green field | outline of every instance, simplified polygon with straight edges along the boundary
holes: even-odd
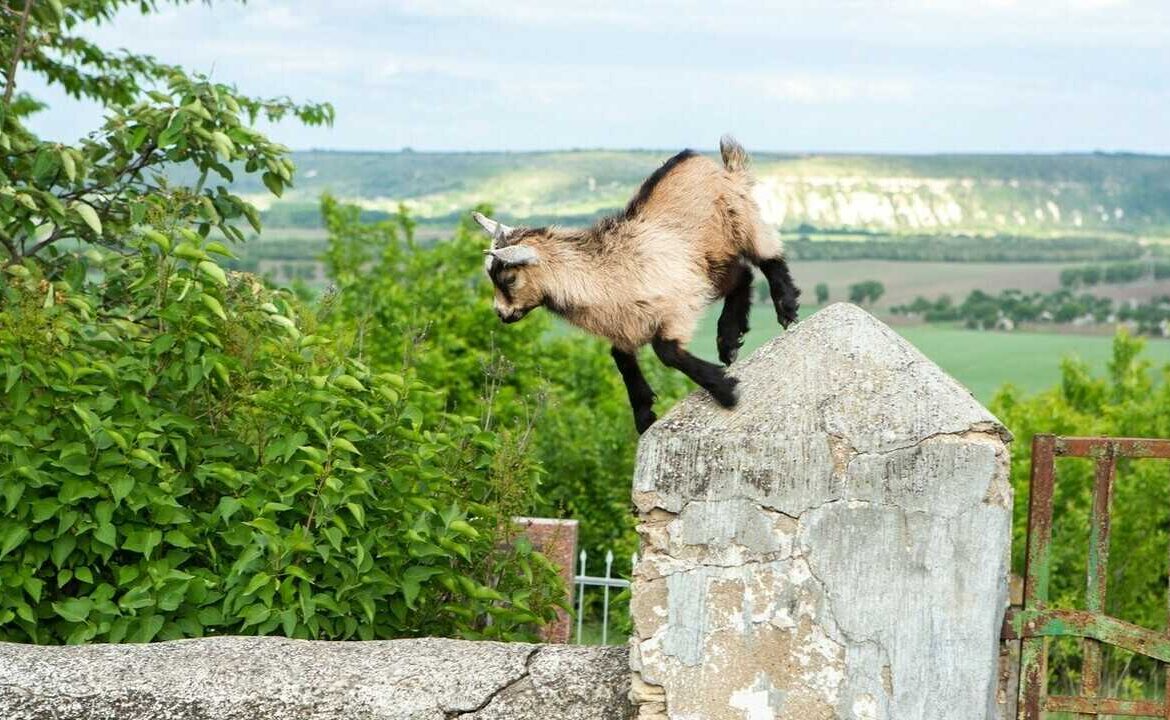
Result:
[[[964,385],[984,404],[989,403],[996,390],[1008,382],[1030,393],[1050,388],[1058,382],[1060,362],[1065,356],[1075,356],[1087,362],[1098,372],[1103,371],[1111,353],[1111,337],[1047,333],[999,332],[981,332],[934,325],[918,325],[894,328],[940,366]],[[781,331],[770,305],[758,304],[753,309],[750,332],[741,351],[742,358]],[[690,346],[693,352],[712,361],[718,360],[715,345],[715,323],[719,310],[718,306],[712,308]],[[1145,356],[1157,366],[1170,363],[1170,340],[1149,340]]]

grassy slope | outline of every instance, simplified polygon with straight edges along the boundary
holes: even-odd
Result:
[[[1098,372],[1102,371],[1111,353],[1111,337],[1031,333],[1002,333],[978,332],[939,326],[922,325],[894,328],[941,367],[967,387],[982,403],[987,404],[1000,386],[1009,382],[1030,393],[1050,388],[1059,381],[1059,365],[1064,357],[1074,355],[1089,363]],[[781,331],[771,307],[758,303],[753,309],[750,332],[741,351],[742,358]],[[720,308],[713,307],[690,346],[692,351],[708,360],[717,361],[715,346],[715,322]],[[1145,356],[1159,366],[1170,363],[1170,340],[1149,340]],[[816,308],[801,311],[806,316]]]

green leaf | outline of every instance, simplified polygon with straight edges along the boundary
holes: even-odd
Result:
[[[364,507],[357,503],[353,502],[347,502],[346,506],[354,517],[355,519],[361,527],[365,527],[365,511]]]
[[[222,320],[226,320],[227,318],[222,306],[218,300],[214,297],[201,292],[200,297],[200,301],[210,310]]]
[[[208,277],[221,286],[226,287],[228,283],[225,272],[217,265],[210,261],[199,261],[198,268],[201,273]]]
[[[81,449],[73,450],[65,450],[62,455],[58,457],[56,465],[76,475],[85,476],[90,473],[90,459],[88,453]]]
[[[244,623],[242,627],[246,628],[250,626],[259,624],[267,620],[271,614],[271,609],[261,604],[257,603],[248,607],[243,614]]]
[[[77,543],[76,537],[69,534],[58,538],[53,542],[50,556],[53,563],[57,568],[62,568],[66,560],[76,547]]]
[[[130,610],[153,606],[155,602],[150,590],[147,586],[139,585],[127,591],[117,603],[121,608]]]
[[[282,196],[284,183],[279,176],[271,172],[265,172],[262,176],[262,180],[266,187],[278,198]]]
[[[151,553],[162,541],[163,537],[163,533],[158,530],[150,529],[152,530],[134,530],[130,532],[122,545],[122,549],[138,552],[149,558]]]
[[[76,165],[74,160],[68,150],[63,149],[59,153],[59,157],[63,168],[70,183],[75,182],[76,178]]]
[[[30,535],[28,529],[22,525],[14,524],[10,524],[4,532],[0,534],[0,558],[2,558],[24,542]]]
[[[350,375],[346,374],[341,374],[335,378],[333,382],[340,387],[350,390],[357,391],[364,391],[365,388],[357,379]]]
[[[296,613],[295,608],[288,608],[282,612],[280,616],[281,620],[281,626],[283,634],[287,637],[292,637],[296,628]]]
[[[348,453],[359,455],[361,454],[353,443],[346,439],[341,437],[336,437],[333,441],[334,446]]]
[[[52,603],[52,608],[56,614],[69,622],[78,623],[85,622],[93,608],[93,603],[91,599],[87,598],[72,598],[59,602]]]
[[[99,524],[94,531],[94,538],[105,545],[112,547],[116,547],[116,531],[113,525],[109,523]]]
[[[77,201],[71,206],[78,215],[94,233],[100,236],[102,233],[102,223],[96,211],[88,204],[81,201]]]
[[[448,527],[453,531],[470,538],[478,538],[480,535],[478,531],[466,521],[462,520],[455,520],[450,523]]]
[[[117,502],[120,502],[128,496],[133,489],[135,484],[134,478],[128,474],[121,476],[114,480],[110,481],[109,485],[113,499]]]
[[[249,596],[253,594],[262,587],[268,584],[271,580],[270,576],[263,572],[260,572],[255,575],[245,588],[242,593],[245,596]]]
[[[165,618],[161,615],[152,615],[140,619],[137,630],[130,635],[129,642],[138,643],[144,643],[152,641],[165,624]]]
[[[195,545],[183,530],[176,529],[166,532],[165,539],[167,543],[175,547],[186,548],[195,547]]]

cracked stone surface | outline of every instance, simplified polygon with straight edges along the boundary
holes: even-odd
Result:
[[[0,643],[0,718],[7,720],[203,720],[517,720],[624,720],[630,716],[627,649],[462,641],[435,638],[364,642],[311,642],[279,638],[219,637],[149,644],[52,647]]]
[[[642,547],[633,586],[632,693],[641,720],[915,720],[986,720],[995,716],[999,629],[1006,603],[1012,495],[1008,475],[1008,432],[967,391],[892,330],[854,305],[837,304],[820,311],[731,369],[741,382],[739,407],[727,412],[700,391],[683,401],[641,438],[634,487]]]

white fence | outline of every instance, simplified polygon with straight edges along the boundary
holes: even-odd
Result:
[[[574,585],[576,593],[576,608],[577,622],[575,643],[582,644],[585,593],[586,587],[599,587],[603,589],[601,644],[608,644],[608,629],[611,588],[628,588],[630,584],[626,579],[612,577],[614,558],[613,551],[606,551],[604,576],[589,576],[587,566],[588,556],[584,548],[579,553],[577,573],[574,577]],[[638,558],[636,552],[631,558],[631,569],[636,566]]]

